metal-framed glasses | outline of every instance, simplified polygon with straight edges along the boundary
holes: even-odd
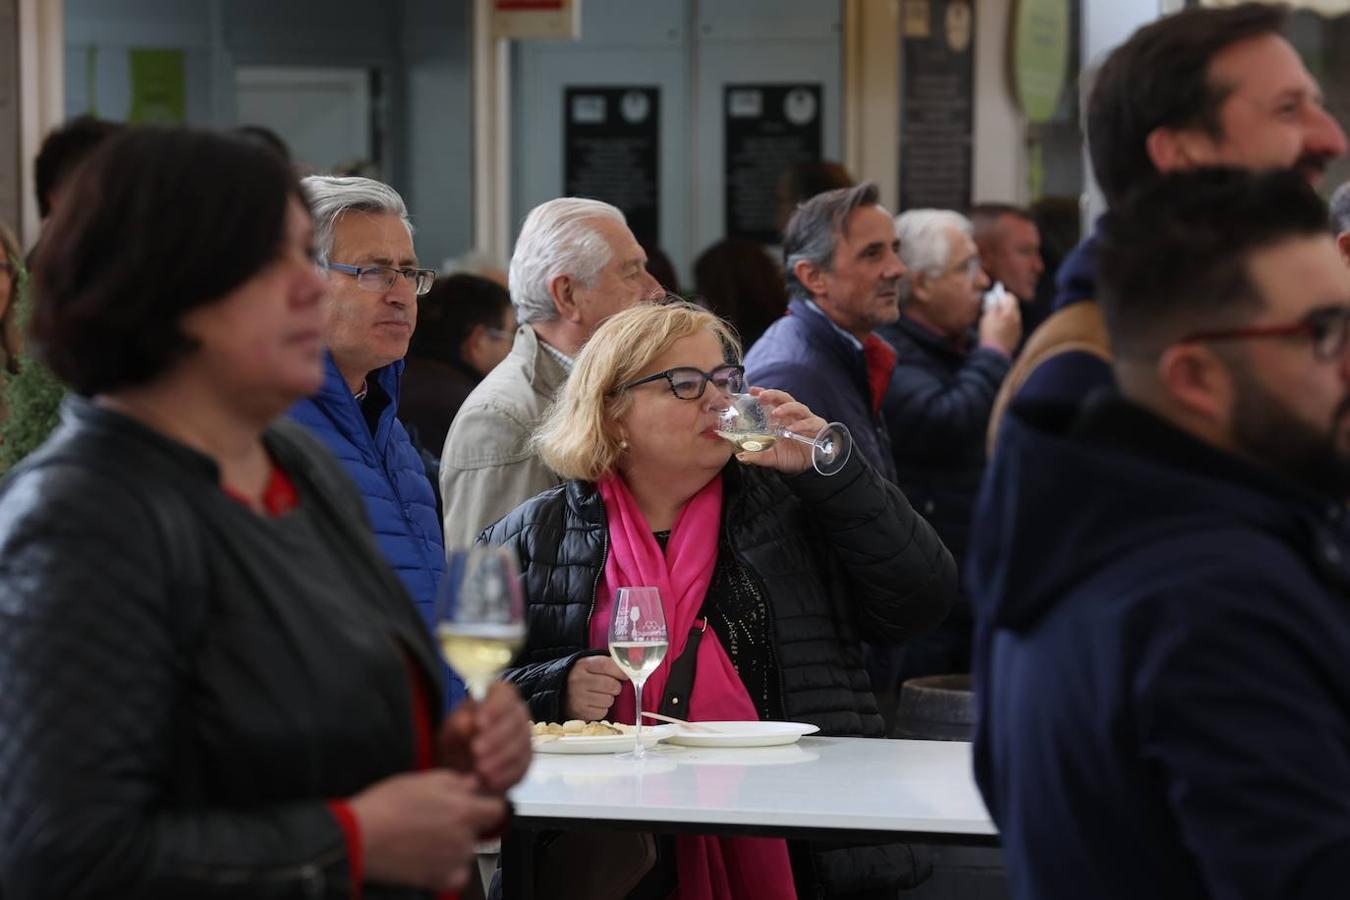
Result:
[[[615,395],[640,385],[665,379],[674,397],[684,400],[697,400],[703,396],[709,381],[725,393],[744,393],[746,389],[743,365],[727,364],[706,372],[693,367],[676,367],[628,382],[615,389]]]
[[[1296,322],[1291,323],[1194,332],[1182,338],[1179,342],[1183,344],[1212,341],[1288,337],[1300,337],[1308,339],[1312,345],[1314,356],[1321,361],[1337,360],[1343,353],[1350,338],[1350,307],[1335,306],[1315,310]]]
[[[329,270],[334,271],[354,277],[359,287],[369,291],[382,293],[391,290],[400,276],[412,284],[418,296],[428,293],[436,277],[436,270],[407,267],[398,268],[385,266],[355,266],[346,264],[329,262],[325,267]]]

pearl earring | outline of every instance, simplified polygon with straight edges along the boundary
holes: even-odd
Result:
[[[625,439],[621,439],[619,442],[619,448],[626,451],[629,447],[629,442]]]

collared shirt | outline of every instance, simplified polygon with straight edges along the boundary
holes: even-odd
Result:
[[[862,342],[850,332],[838,326],[829,316],[829,315],[809,298],[804,301],[809,308],[821,314],[836,332],[845,337],[857,350],[861,351],[864,348]]]
[[[575,362],[574,358],[567,356],[543,339],[539,337],[539,345],[557,361],[570,376]]]

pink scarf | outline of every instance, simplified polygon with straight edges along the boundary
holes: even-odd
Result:
[[[663,602],[670,644],[665,661],[650,675],[644,687],[644,708],[657,709],[668,681],[670,664],[682,654],[711,582],[717,556],[722,504],[722,478],[716,477],[688,502],[675,521],[664,555],[621,475],[610,473],[597,483],[608,517],[610,550],[589,628],[590,646],[606,648],[615,592],[625,586],[657,586]],[[769,900],[796,900],[786,842],[779,839],[680,836],[676,840],[679,886],[675,896],[681,900],[735,900],[754,897]],[[756,720],[759,716],[728,656],[711,628],[700,639],[692,690],[685,716],[691,720]],[[636,707],[632,685],[626,683],[610,712],[615,721],[634,722]]]

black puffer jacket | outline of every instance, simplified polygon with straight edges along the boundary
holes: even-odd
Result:
[[[440,672],[429,637],[409,598],[373,543],[359,495],[322,447],[295,425],[281,422],[264,435],[267,448],[300,492],[298,513],[266,521],[225,497],[212,461],[118,414],[72,397],[55,436],[7,478],[0,493],[0,892],[6,900],[97,898],[344,898],[352,895],[343,833],[325,801],[349,796],[383,777],[413,767],[411,664],[426,680],[427,716],[439,717]],[[425,894],[370,884],[367,898],[413,898]]]
[[[725,470],[722,528],[731,546],[762,587],[771,607],[784,710],[788,719],[817,724],[824,735],[882,737],[883,724],[864,669],[861,636],[876,644],[899,643],[940,623],[955,600],[957,575],[951,556],[926,521],[914,512],[902,493],[855,454],[842,471],[828,478],[811,471],[791,477],[732,461]],[[534,497],[484,532],[483,541],[514,546],[521,560],[527,593],[528,640],[519,667],[506,674],[527,698],[536,721],[559,721],[564,707],[566,676],[571,665],[589,650],[589,622],[608,550],[608,529],[603,501],[593,483],[572,481]],[[906,849],[892,845],[816,854],[816,871],[830,893],[874,889],[914,881],[914,867]]]

